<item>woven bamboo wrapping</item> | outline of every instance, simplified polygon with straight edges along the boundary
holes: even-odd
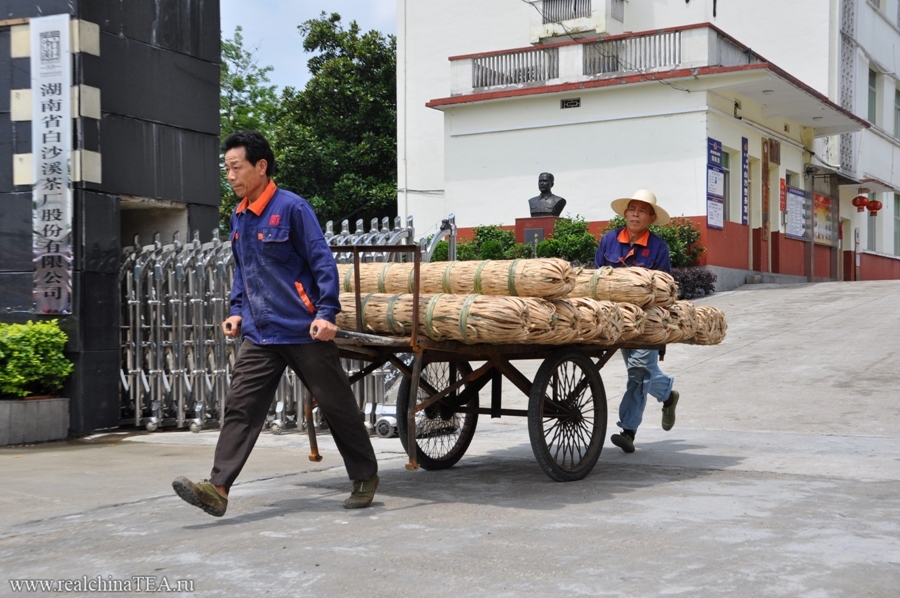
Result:
[[[420,292],[428,294],[443,293],[464,295],[472,293],[494,296],[515,296],[554,299],[567,295],[575,284],[575,273],[568,262],[555,258],[540,259],[465,261],[424,263],[420,265]],[[413,289],[413,263],[361,263],[360,268],[360,285],[362,293],[411,293]],[[342,292],[354,292],[354,278],[353,265],[338,265]]]
[[[711,306],[695,306],[697,322],[697,330],[691,341],[697,344],[704,345],[715,345],[721,343],[725,338],[727,327],[725,316],[723,311]]]
[[[688,301],[677,301],[667,308],[669,316],[669,333],[665,343],[671,343],[684,341],[693,338],[697,331],[697,313],[693,304]]]
[[[556,304],[564,301],[570,304],[577,312],[577,317],[575,321],[576,331],[574,341],[584,343],[612,344],[619,340],[625,323],[617,303],[606,301],[599,301],[586,297],[577,297],[555,301]]]
[[[620,341],[629,341],[641,335],[644,331],[645,311],[636,305],[628,303],[617,303],[619,309],[623,325]]]
[[[644,328],[642,333],[632,339],[632,342],[638,344],[655,345],[664,344],[669,335],[671,325],[667,308],[660,306],[647,306],[644,310],[645,315],[644,320]]]
[[[419,296],[419,331],[435,341],[454,340],[466,343],[509,344],[526,343],[532,336],[539,337],[553,331],[555,310],[552,304],[540,299],[496,296],[439,294]],[[412,294],[393,294],[369,293],[361,297],[365,331],[377,334],[410,334],[413,298]],[[357,330],[354,293],[342,293],[340,297],[342,310],[337,319],[338,327],[347,330]]]
[[[613,268],[608,265],[596,270],[585,269],[577,274],[575,286],[568,297],[590,297],[597,300],[607,300],[622,303],[629,303],[642,307],[652,304],[656,298],[653,271],[643,268],[628,267],[620,268]]]
[[[533,332],[526,341],[530,344],[542,344],[559,345],[572,343],[578,336],[578,325],[579,313],[571,303],[565,300],[558,300],[550,301],[531,299],[535,302],[540,301],[540,309],[551,310],[549,320],[551,326],[549,330]]]
[[[653,270],[653,290],[654,296],[653,305],[669,306],[675,303],[678,297],[678,285],[674,278],[669,274],[663,271]]]

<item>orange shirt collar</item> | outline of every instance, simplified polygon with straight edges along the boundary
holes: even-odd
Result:
[[[240,213],[249,207],[250,211],[254,213],[257,217],[260,216],[265,209],[268,203],[274,195],[277,189],[277,187],[274,181],[270,180],[264,191],[254,203],[250,205],[246,197],[243,199],[237,208],[236,212]]]
[[[650,231],[648,229],[640,238],[636,240],[634,244],[644,246],[648,246],[649,240]],[[618,236],[617,240],[622,243],[630,243],[630,241],[628,233],[627,228],[622,228]]]

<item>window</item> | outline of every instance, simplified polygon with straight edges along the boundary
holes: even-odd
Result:
[[[873,124],[876,124],[877,100],[877,73],[873,70],[869,68],[868,77],[868,121]]]
[[[895,89],[894,108],[894,137],[900,139],[900,89]],[[900,6],[900,3],[897,5]]]
[[[543,24],[557,23],[562,21],[591,16],[591,0],[543,0]]]
[[[872,217],[871,213],[866,217],[867,223],[867,244],[866,249],[873,252],[877,251],[876,247],[877,215]],[[868,195],[870,202],[876,199],[875,193],[870,193]]]
[[[894,200],[894,254],[900,257],[900,194],[894,193]]]

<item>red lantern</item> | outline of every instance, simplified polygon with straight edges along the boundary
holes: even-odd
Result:
[[[851,202],[853,206],[857,207],[858,212],[864,212],[865,208],[869,204],[869,200],[867,196],[863,195],[860,195],[853,198],[852,202]]]
[[[870,212],[870,217],[876,217],[878,211],[882,209],[883,205],[880,201],[876,200],[872,200],[868,202],[866,207]]]

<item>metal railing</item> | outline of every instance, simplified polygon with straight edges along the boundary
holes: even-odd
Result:
[[[547,81],[559,77],[559,48],[539,48],[474,58],[472,75],[474,88],[532,83]]]
[[[197,231],[190,242],[182,243],[177,232],[171,243],[163,245],[157,233],[151,245],[141,245],[137,237],[132,247],[125,248],[120,269],[121,321],[120,334],[121,424],[143,427],[152,432],[162,427],[188,428],[193,432],[221,426],[225,401],[239,342],[224,335],[220,326],[227,315],[234,272],[234,262],[230,243],[221,241],[216,230],[210,243],[201,243]],[[359,245],[385,245],[385,252],[366,252],[365,261],[404,261],[411,254],[390,250],[390,246],[415,244],[412,216],[403,228],[399,217],[389,229],[389,219],[372,220],[369,232],[364,230],[362,220],[357,221],[355,234],[349,231],[349,221],[343,221],[340,233],[334,233],[333,222],[326,223],[326,239],[332,247]],[[385,365],[352,385],[368,427],[388,436],[396,429],[390,423],[391,406],[385,403],[399,377],[399,370]],[[267,426],[275,435],[290,427],[305,428],[304,406],[310,394],[292,370],[286,369],[269,411]],[[452,213],[429,243],[423,238],[419,243],[423,261],[429,261],[439,240],[448,239],[451,258],[455,253],[456,222]],[[343,364],[350,377],[363,368],[363,363],[344,359]],[[352,261],[352,252],[335,252],[337,261]],[[315,427],[322,428],[325,422],[316,415]]]
[[[543,23],[546,24],[556,23],[577,18],[590,17],[592,11],[591,0],[543,0],[542,9]]]
[[[681,63],[681,31],[675,31],[585,44],[583,56],[583,75],[593,75],[626,72],[642,72],[667,67],[675,67]]]

